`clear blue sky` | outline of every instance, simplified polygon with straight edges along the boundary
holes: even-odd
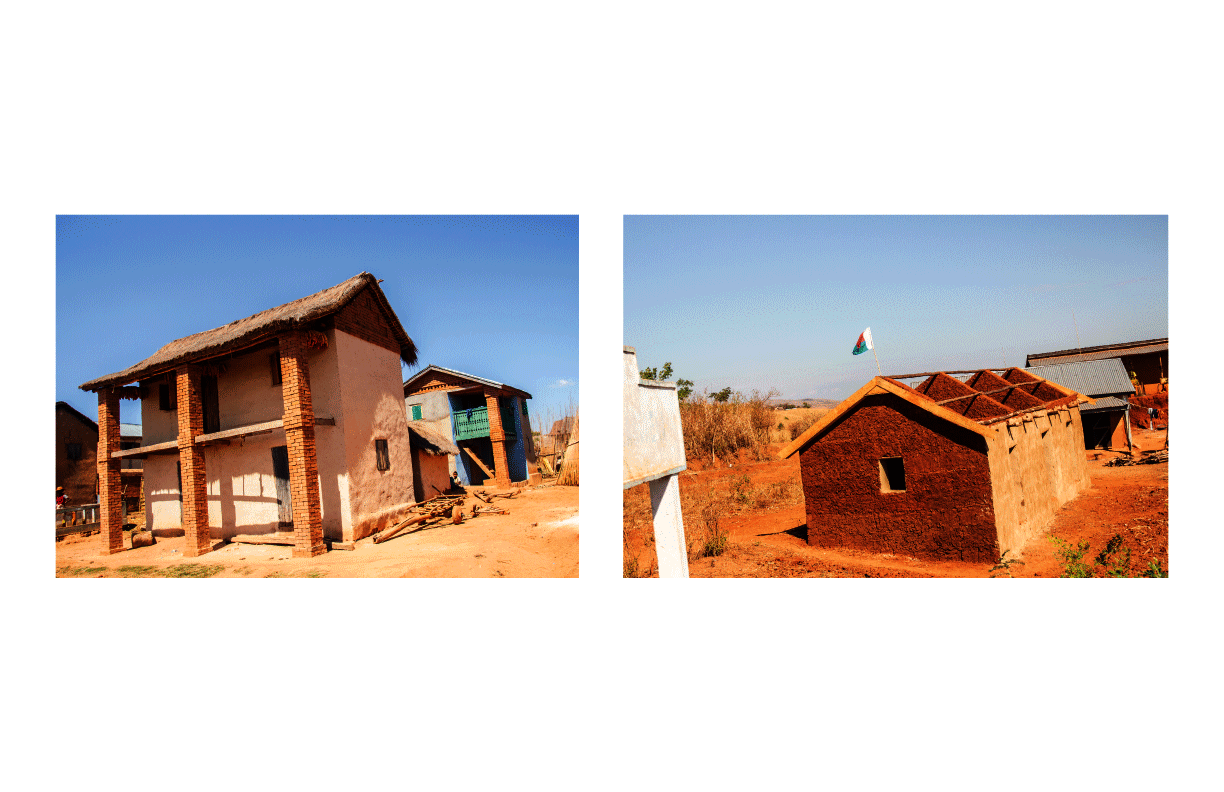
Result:
[[[578,218],[526,216],[328,217],[323,216],[225,217],[122,216],[56,218],[56,398],[96,418],[97,396],[79,390],[80,383],[130,367],[172,340],[217,327],[337,284],[365,270],[375,275],[420,355],[417,368],[402,367],[405,378],[431,363],[510,384],[530,392],[533,417],[559,411],[578,395]],[[121,400],[121,420],[140,423],[139,403]]]
[[[776,388],[786,397],[844,399],[878,372],[871,353],[850,354],[859,334],[870,325],[884,375],[1024,364],[1025,354],[1168,336],[1168,222],[1166,216],[1074,217],[792,216],[631,216],[624,220],[624,343],[637,348],[641,367],[673,363],[676,376],[695,381],[697,390]]]

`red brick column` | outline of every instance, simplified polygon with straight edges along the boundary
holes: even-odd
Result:
[[[103,554],[113,554],[123,551],[121,483],[121,461],[111,458],[111,453],[120,449],[119,404],[118,390],[111,388],[98,391],[98,444],[97,457],[99,514]]]
[[[511,484],[509,473],[506,439],[497,397],[486,390],[485,394],[490,430],[490,439],[492,443],[494,462],[494,485],[503,488],[509,488]]]
[[[191,364],[176,371],[178,435],[177,439],[182,483],[182,525],[185,535],[184,557],[196,557],[211,551],[211,543],[207,501],[205,455],[202,447],[195,445],[195,438],[203,433],[202,394],[202,368]]]
[[[287,440],[294,530],[293,557],[313,557],[326,551],[321,524],[321,502],[318,478],[314,415],[310,387],[307,348],[302,332],[294,331],[283,335],[279,338],[284,411],[283,422]]]

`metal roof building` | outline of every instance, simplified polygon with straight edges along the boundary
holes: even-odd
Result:
[[[1136,391],[1119,357],[1107,357],[1064,362],[1047,365],[1031,366],[1025,369],[1032,374],[1093,398],[1095,402],[1081,406],[1086,447],[1120,448],[1123,444],[1130,449],[1131,443],[1129,415],[1130,405],[1127,398]]]

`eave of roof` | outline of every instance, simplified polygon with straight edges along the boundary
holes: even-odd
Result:
[[[89,381],[79,386],[82,390],[93,391],[117,385],[122,385],[170,371],[182,364],[201,361],[269,341],[279,334],[291,329],[305,328],[340,311],[360,293],[368,288],[384,313],[399,344],[401,359],[413,366],[417,358],[416,347],[403,328],[373,275],[364,272],[337,285],[300,299],[266,310],[217,328],[181,338],[166,344],[150,357],[125,370]]]
[[[1072,362],[1151,353],[1168,350],[1168,338],[1149,340],[1071,349],[1041,353],[1033,353],[1026,356],[1026,366],[1044,365],[1059,362]]]
[[[433,372],[441,372],[482,385],[516,392],[529,399],[533,397],[524,390],[485,378],[442,367],[435,364],[431,364],[404,381],[403,386],[405,393],[413,383],[428,373]]]

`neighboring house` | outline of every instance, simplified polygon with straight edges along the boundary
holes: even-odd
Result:
[[[479,485],[489,482],[496,487],[509,487],[518,482],[539,483],[540,479],[528,416],[527,401],[532,395],[519,389],[490,380],[437,366],[430,365],[403,383],[404,402],[410,424],[428,427],[457,446],[459,451],[454,461],[454,471],[460,486]]]
[[[1135,374],[1141,394],[1149,394],[1168,390],[1168,338],[1148,340],[1066,350],[1054,352],[1028,354],[1025,365],[1029,368],[1058,364],[1073,363],[1114,358],[1119,359],[1127,375]]]
[[[888,377],[876,377],[824,416],[780,453],[783,458],[798,454],[803,485],[809,544],[936,559],[994,563],[1004,551],[1018,552],[1028,540],[1044,529],[1058,508],[1090,485],[1079,408],[1086,397],[1014,367],[1000,375],[981,370],[963,382],[943,372],[933,374],[914,389]]]
[[[1027,367],[1030,373],[1092,398],[1095,402],[1080,406],[1086,448],[1131,449],[1131,435],[1129,413],[1131,405],[1128,400],[1135,390],[1121,360],[1117,358],[1100,359]]]
[[[98,471],[96,462],[98,443],[98,428],[97,423],[63,401],[56,401],[56,487],[64,488],[65,506],[73,506],[97,503]]]
[[[121,467],[125,459],[144,459],[146,526],[152,530],[182,528],[187,538],[185,556],[209,552],[213,538],[282,531],[295,556],[311,556],[326,551],[325,539],[352,541],[367,536],[401,514],[412,500],[413,479],[410,440],[402,404],[400,361],[415,365],[417,352],[373,276],[365,272],[336,286],[221,327],[173,341],[129,369],[84,383],[81,389],[97,392],[99,401],[99,453],[110,461],[99,466],[103,538],[108,553],[123,550],[118,507]],[[117,418],[119,398],[141,399],[143,437],[141,446],[123,451]]]

